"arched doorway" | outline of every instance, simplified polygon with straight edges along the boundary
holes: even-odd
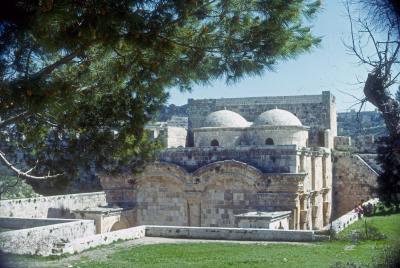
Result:
[[[267,138],[265,142],[266,145],[274,145],[274,142],[272,138]]]
[[[212,140],[210,145],[214,147],[218,147],[219,145],[219,144],[218,140],[214,139],[215,140]]]

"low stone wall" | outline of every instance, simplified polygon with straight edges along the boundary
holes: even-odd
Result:
[[[358,220],[358,216],[354,209],[343,215],[339,218],[332,222],[332,227],[331,229],[336,233],[340,232]],[[380,201],[378,200],[380,199],[376,198],[363,203],[363,205],[365,205],[369,203],[373,205],[375,205]],[[327,225],[325,229],[329,229],[331,225]]]
[[[0,227],[12,229],[24,229],[42,226],[50,225],[54,224],[71,222],[77,220],[71,219],[61,219],[33,218],[24,218],[12,217],[14,218],[6,217],[0,217]]]
[[[8,253],[19,254],[38,255],[47,256],[53,254],[53,249],[60,243],[65,243],[81,237],[86,237],[95,234],[95,226],[93,220],[72,220],[71,222],[55,224],[51,225],[19,230],[0,233],[0,248],[2,252]]]
[[[262,229],[240,228],[194,227],[172,226],[152,226],[148,225],[146,228],[146,236],[155,237],[187,238],[192,239],[230,240],[261,241],[277,241],[300,242],[308,242],[321,239],[324,237],[315,235],[314,231],[292,230],[278,230]]]
[[[146,236],[153,237],[187,238],[193,239],[261,241],[309,242],[329,239],[329,237],[324,235],[317,235],[314,231],[308,230],[278,230],[246,228],[227,228],[205,227],[165,226],[147,226],[143,225],[101,234],[95,234],[94,222],[90,220],[73,220],[70,222],[15,231],[9,231],[0,234],[0,248],[2,252],[6,253],[36,255],[48,256],[49,255],[72,254],[78,253],[91,248],[110,244],[117,241],[139,239]]]
[[[88,249],[96,247],[101,245],[105,245],[110,244],[116,241],[123,240],[130,240],[137,239],[145,237],[145,226],[141,225],[143,226],[139,226],[106,233],[80,238],[77,239],[65,244],[61,251],[57,254],[63,254],[68,253],[72,254],[81,252]]]
[[[47,196],[32,198],[21,199],[3,200],[0,201],[0,217],[14,217],[37,218],[74,218],[71,212],[73,210],[81,210],[86,208],[99,206],[107,204],[105,192],[93,192],[91,193],[87,193],[52,196]]]

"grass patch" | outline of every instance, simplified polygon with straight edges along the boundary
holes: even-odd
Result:
[[[103,268],[160,267],[244,267],[347,267],[386,267],[398,252],[398,247],[394,246],[400,242],[399,230],[400,214],[394,214],[386,216],[376,216],[367,218],[367,226],[375,228],[377,232],[385,235],[385,239],[361,239],[355,242],[347,237],[352,232],[365,230],[365,221],[361,220],[357,222],[338,235],[335,240],[315,243],[310,243],[306,245],[286,244],[269,244],[265,245],[257,244],[221,243],[197,243],[163,244],[140,246],[132,246],[115,252],[111,251],[112,246],[106,246],[102,249],[102,260],[96,260],[96,257],[80,258],[72,262],[73,267],[88,268]],[[109,247],[110,251],[104,257],[104,250]],[[66,259],[60,259],[58,263],[63,263]],[[45,268],[45,262],[41,262]]]
[[[361,243],[348,250],[348,244],[342,241],[333,242],[307,246],[282,244],[254,245],[209,243],[201,244],[164,244],[145,246],[123,250],[113,254],[105,261],[78,262],[74,265],[82,268],[101,267],[184,267],[190,266],[197,267],[307,267],[329,267],[338,260],[365,265],[372,262],[374,255],[371,255],[372,252],[382,247],[383,243]]]
[[[348,235],[356,231],[361,232],[365,230],[365,223],[362,219],[338,235],[336,240],[317,243],[311,243],[307,245],[280,244],[258,245],[253,244],[249,245],[226,243],[204,243],[174,244],[162,244],[128,248],[109,255],[107,261],[89,261],[74,263],[81,268],[104,267],[108,268],[115,267],[184,267],[188,266],[195,267],[362,267],[379,265],[377,261],[382,259],[381,255],[385,254],[399,239],[399,231],[400,213],[395,215],[370,217],[366,219],[368,227],[384,235],[385,239],[365,239],[354,242],[348,239]]]
[[[13,231],[14,229],[7,228],[1,227],[0,228],[0,233],[9,231]]]
[[[359,232],[364,234],[367,233],[365,236],[368,238],[368,231],[371,229],[378,231],[385,236],[386,240],[392,241],[400,239],[400,214],[392,214],[390,215],[376,216],[370,217],[366,217],[356,222],[347,228],[337,235],[337,239],[342,240],[351,240],[351,235],[355,232]],[[375,239],[371,233],[371,240],[378,240],[380,239]],[[362,240],[368,240],[367,238]]]

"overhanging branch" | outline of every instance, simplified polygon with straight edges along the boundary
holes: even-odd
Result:
[[[64,175],[65,174],[59,174],[43,176],[36,176],[28,174],[34,169],[31,169],[26,172],[24,172],[20,170],[17,168],[6,159],[5,155],[1,150],[0,152],[0,160],[9,168],[19,177],[26,179],[41,180],[52,179],[60,177]]]
[[[31,79],[37,79],[50,74],[51,73],[57,68],[69,62],[76,57],[82,52],[80,51],[82,50],[78,49],[60,59],[52,64],[48,66],[47,66],[32,76]]]
[[[18,121],[30,115],[28,111],[25,111],[6,119],[2,121],[0,121],[0,129],[5,127]]]

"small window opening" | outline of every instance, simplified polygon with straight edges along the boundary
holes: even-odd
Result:
[[[219,142],[215,139],[211,141],[211,146],[215,146],[215,147],[219,146]]]
[[[274,142],[272,138],[267,138],[265,142],[266,145],[274,145]]]

